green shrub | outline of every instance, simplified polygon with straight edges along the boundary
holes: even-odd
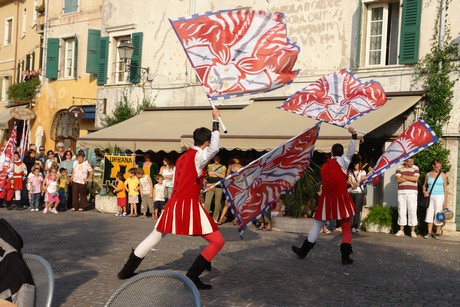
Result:
[[[29,81],[23,82],[18,83],[10,86],[7,91],[7,95],[9,99],[16,103],[27,102],[29,102],[33,100],[35,96],[35,92],[36,88],[40,83],[39,79],[38,78],[34,78]]]
[[[397,218],[397,211],[393,208],[388,207],[384,207],[380,205],[375,205],[370,207],[368,215],[366,217],[362,222],[362,226],[365,230],[371,222],[382,227],[388,227],[393,228],[393,224],[395,213]]]
[[[320,188],[320,184],[317,176],[313,169],[309,166],[301,178],[296,182],[293,193],[286,196],[284,202],[286,209],[287,215],[294,217],[300,217],[304,215],[311,216],[315,210],[316,204],[316,196]]]

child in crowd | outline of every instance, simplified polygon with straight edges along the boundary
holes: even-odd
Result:
[[[39,202],[42,191],[43,177],[40,171],[40,168],[34,166],[31,173],[28,177],[27,185],[30,195],[29,200],[30,198],[30,211],[33,211],[38,212],[39,210]]]
[[[45,214],[49,211],[53,213],[57,214],[58,212],[56,208],[59,203],[58,189],[58,185],[57,172],[53,170],[52,170],[48,173],[47,177],[44,182],[43,187],[43,193],[47,193],[47,198],[45,202],[45,207],[43,211]]]
[[[126,217],[126,188],[124,182],[124,177],[122,173],[118,171],[116,179],[116,187],[114,184],[110,184],[114,189],[113,193],[116,193],[117,197],[117,204],[118,210],[117,214],[114,215],[118,217],[124,216],[122,217]]]
[[[140,185],[141,204],[141,208],[142,218],[146,217],[147,210],[149,209],[152,214],[153,212],[153,184],[151,179],[149,175],[145,175],[144,171],[142,168],[138,168],[140,169],[137,169],[137,175],[139,179]]]
[[[60,175],[59,177],[58,194],[59,200],[58,211],[66,211],[67,196],[68,186],[70,183],[69,177],[68,176],[68,172],[66,168],[60,168],[59,171]]]
[[[166,188],[163,184],[163,175],[159,174],[155,176],[156,183],[153,190],[154,202],[154,214],[152,218],[158,218],[161,213],[161,210],[164,208],[165,204]]]
[[[129,173],[129,177],[125,182],[126,190],[128,193],[128,200],[130,207],[130,215],[128,216],[136,217],[138,216],[137,209],[137,205],[139,201],[138,197],[139,197],[140,184],[139,180],[137,176],[137,170],[136,168],[132,168],[128,171]]]

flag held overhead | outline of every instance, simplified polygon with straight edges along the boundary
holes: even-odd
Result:
[[[278,12],[274,13],[244,9],[211,12],[170,21],[208,97],[213,100],[269,91],[279,88],[293,81],[299,72],[292,70],[297,58],[300,48],[287,38],[286,27],[283,14]]]
[[[305,116],[339,126],[345,127],[358,118],[367,113],[382,107],[387,101],[385,93],[382,87],[378,82],[374,81],[363,82],[346,69],[328,74],[289,97],[279,108],[300,115]]]

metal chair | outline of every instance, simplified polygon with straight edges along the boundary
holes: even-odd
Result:
[[[49,263],[42,257],[34,254],[30,254],[24,253],[23,257],[32,274],[36,289],[35,302],[35,307],[50,307],[52,303],[54,292],[54,274]]]
[[[138,307],[147,306],[192,306],[197,307],[201,306],[201,302],[200,295],[197,288],[191,280],[182,274],[173,271],[165,270],[154,270],[142,273],[133,277],[117,289],[115,293],[111,296],[105,305],[107,307],[117,307],[134,306]]]

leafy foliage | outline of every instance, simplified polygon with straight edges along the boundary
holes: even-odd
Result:
[[[140,103],[136,103],[136,108],[134,105],[126,94],[124,94],[119,101],[116,102],[114,111],[113,111],[112,115],[106,116],[102,121],[102,126],[107,127],[112,126],[133,117],[138,114],[144,109],[152,106],[150,102],[145,99]]]
[[[362,227],[366,229],[367,225],[371,223],[381,226],[386,227],[392,227],[393,220],[393,216],[396,215],[397,217],[397,210],[395,215],[395,209],[388,207],[384,207],[380,205],[375,205],[369,208],[369,213],[366,217],[362,222]]]
[[[450,34],[450,28],[446,20],[443,31],[444,37],[440,43],[439,38],[440,16],[438,15],[435,23],[431,46],[431,52],[424,56],[416,66],[415,73],[415,80],[422,83],[423,87],[426,92],[426,100],[422,108],[422,117],[440,138],[443,134],[442,130],[445,124],[449,121],[453,107],[454,85],[458,79],[458,75],[460,71],[460,66],[454,59],[458,59],[458,48],[452,41]],[[415,163],[420,169],[420,181],[423,182],[426,173],[430,171],[433,159],[438,159],[442,161],[443,167],[443,171],[449,171],[451,166],[448,159],[449,151],[440,143],[431,146],[415,156]],[[447,11],[450,0],[445,3]],[[441,6],[441,0],[438,0],[438,6]]]
[[[316,196],[320,189],[320,184],[317,175],[311,167],[308,167],[303,175],[297,182],[292,193],[292,194],[286,196],[284,203],[286,207],[286,211],[293,217],[299,217],[304,214],[310,216],[312,215],[316,206]]]
[[[35,92],[36,88],[40,83],[40,82],[38,78],[34,78],[28,81],[18,83],[10,86],[7,91],[8,98],[15,102],[15,103],[28,102],[32,101],[35,97]]]

